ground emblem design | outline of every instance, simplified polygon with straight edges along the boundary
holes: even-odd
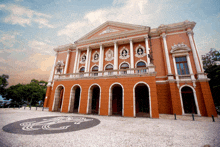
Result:
[[[49,117],[37,118],[20,121],[13,123],[7,125],[2,128],[5,131],[10,133],[23,134],[31,135],[44,134],[62,133],[65,132],[77,131],[79,130],[86,129],[97,125],[101,122],[98,119],[85,117],[67,116],[56,116],[52,117]]]

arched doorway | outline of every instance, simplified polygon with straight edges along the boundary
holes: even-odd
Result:
[[[53,107],[53,111],[61,111],[62,105],[64,94],[64,87],[62,86],[58,86],[55,91],[54,102]]]
[[[197,110],[195,102],[195,100],[194,96],[193,91],[190,87],[186,86],[185,86],[181,89],[182,101],[183,106],[184,110],[184,113],[190,113],[197,114]]]
[[[69,107],[69,112],[78,113],[79,111],[80,99],[81,93],[81,89],[79,85],[75,85],[71,90],[70,98]]]
[[[145,83],[140,83],[136,85],[135,90],[135,116],[140,117],[150,117],[150,107],[149,90]]]
[[[99,86],[97,85],[92,85],[89,90],[88,96],[89,95],[88,99],[87,112],[89,114],[99,114],[99,109],[100,97],[100,93],[101,91]]]
[[[109,90],[110,95],[109,102],[109,115],[114,115],[123,116],[123,87],[118,83],[119,84],[115,84],[110,87],[110,92]]]

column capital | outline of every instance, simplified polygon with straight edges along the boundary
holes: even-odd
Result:
[[[117,44],[117,41],[115,40],[112,42],[115,44]]]
[[[102,47],[104,45],[101,43],[99,43],[99,46]]]
[[[162,38],[166,38],[166,35],[167,34],[163,33],[160,35]]]
[[[68,55],[69,54],[71,50],[69,48],[67,51]]]
[[[148,36],[148,35],[143,37],[146,39],[150,38]]]
[[[88,51],[90,48],[90,46],[85,47],[87,48]]]
[[[194,34],[192,30],[190,29],[188,29],[187,32],[188,35],[193,35]]]
[[[130,43],[133,39],[131,38],[129,38]]]

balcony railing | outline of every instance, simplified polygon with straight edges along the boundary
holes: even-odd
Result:
[[[95,77],[103,77],[120,76],[125,76],[136,75],[140,75],[155,74],[155,71],[154,66],[148,66],[150,67],[140,68],[135,68],[131,69],[131,68],[126,69],[110,70],[103,71],[87,72],[74,73],[62,74],[55,74],[54,79],[67,79],[72,78],[70,79],[78,78],[76,79],[80,78]]]

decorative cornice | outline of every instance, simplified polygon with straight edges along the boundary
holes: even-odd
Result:
[[[182,53],[191,51],[191,49],[186,45],[182,43],[181,44],[179,43],[176,45],[175,43],[171,48],[170,54],[171,52],[171,54],[178,53]]]

